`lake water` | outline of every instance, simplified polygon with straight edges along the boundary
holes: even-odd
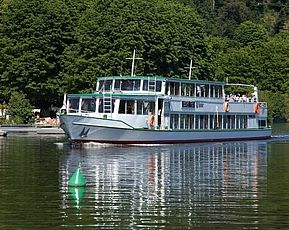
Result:
[[[289,124],[274,125],[274,137],[266,141],[234,142],[151,146],[150,147],[132,146],[87,145],[83,148],[71,147],[63,136],[40,136],[18,135],[0,139],[0,229],[141,229],[289,229]],[[78,164],[88,184],[82,188],[72,188],[67,185]]]

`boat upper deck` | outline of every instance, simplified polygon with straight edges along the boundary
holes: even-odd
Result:
[[[117,94],[144,95],[154,95],[158,94],[161,95],[193,97],[212,98],[224,98],[224,82],[219,82],[199,80],[193,80],[173,78],[167,78],[159,76],[119,76],[117,77],[104,77],[98,79],[95,93],[108,93],[108,92]]]

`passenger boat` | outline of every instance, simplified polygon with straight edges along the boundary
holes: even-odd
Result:
[[[133,70],[131,76],[115,76],[98,78],[95,92],[90,94],[69,94],[64,96],[63,106],[60,113],[60,126],[72,142],[91,142],[121,144],[144,144],[183,143],[217,141],[249,140],[270,138],[272,132],[267,123],[267,103],[258,101],[258,94],[256,86],[237,84],[238,88],[245,87],[252,90],[251,94],[237,96],[237,92],[227,92],[226,87],[232,88],[232,85],[224,82],[170,78],[158,76],[134,76]]]

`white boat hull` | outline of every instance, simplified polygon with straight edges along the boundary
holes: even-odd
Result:
[[[267,139],[271,137],[272,131],[270,128],[258,129],[235,129],[193,130],[166,130],[144,129],[136,129],[121,121],[79,116],[64,115],[60,116],[61,126],[69,138],[73,142],[95,142],[102,143],[125,144],[141,144],[186,143],[199,142],[222,141],[245,140]]]

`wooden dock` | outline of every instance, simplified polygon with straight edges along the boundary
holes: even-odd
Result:
[[[0,137],[4,137],[7,136],[7,131],[0,130]]]
[[[33,127],[12,127],[6,126],[8,127],[0,127],[0,136],[6,136],[12,134],[31,134],[48,135],[64,135],[64,131],[60,128],[56,127],[45,128]]]

